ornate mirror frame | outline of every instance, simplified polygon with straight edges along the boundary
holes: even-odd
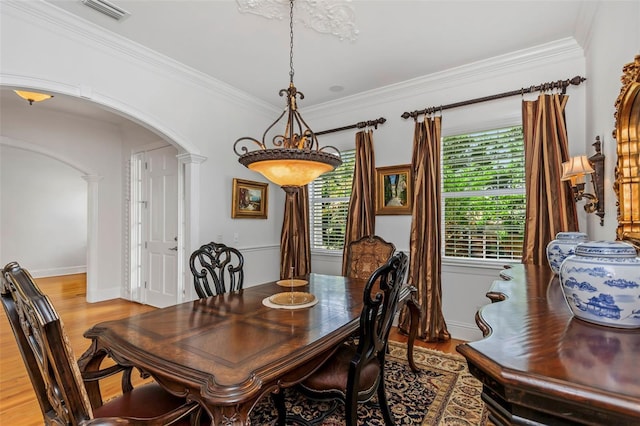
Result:
[[[618,225],[616,233],[617,239],[633,243],[640,253],[640,55],[636,55],[634,62],[624,65],[621,79],[622,87],[615,104],[616,109],[615,116],[616,128],[612,134],[617,141],[617,159],[614,188],[618,201]]]

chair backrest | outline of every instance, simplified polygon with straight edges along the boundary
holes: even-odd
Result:
[[[190,259],[190,267],[193,277],[194,286],[199,298],[203,298],[232,291],[243,289],[244,273],[243,267],[244,263],[244,259],[241,253],[236,249],[220,243],[211,242],[202,246],[191,254]]]
[[[346,276],[352,278],[368,279],[375,270],[386,263],[395,251],[395,245],[375,235],[370,235],[351,242],[347,245],[346,272]]]
[[[6,265],[2,272],[2,282],[1,299],[41,408],[46,424],[76,425],[83,421],[93,417],[91,405],[85,389],[77,363],[60,319],[50,301],[40,290],[27,270],[22,269],[16,261]]]
[[[371,274],[365,287],[364,294],[364,304],[360,319],[359,336],[357,351],[357,355],[351,363],[349,375],[350,382],[359,376],[360,369],[369,363],[376,356],[382,371],[384,366],[384,362],[389,335],[398,307],[400,293],[403,286],[408,264],[408,257],[402,252],[398,252],[383,265]]]

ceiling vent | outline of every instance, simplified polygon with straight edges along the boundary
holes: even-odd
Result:
[[[89,7],[90,7],[116,20],[120,20],[131,14],[123,9],[117,6],[112,3],[105,0],[82,0],[82,3]]]

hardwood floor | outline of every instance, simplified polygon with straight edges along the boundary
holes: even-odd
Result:
[[[103,321],[118,319],[153,310],[156,308],[119,299],[96,303],[87,303],[85,299],[86,293],[85,273],[65,276],[35,279],[42,291],[47,294],[63,322],[76,358],[80,357],[89,345],[89,341],[83,337],[83,333],[94,324]],[[6,315],[2,314],[0,321],[0,425],[13,425],[28,426],[43,425],[43,418]],[[453,340],[445,343],[426,343],[418,340],[415,345],[456,354],[455,348],[461,341]],[[119,385],[118,376],[104,383],[103,394],[106,399],[119,393]],[[407,337],[393,330],[391,338],[397,341],[405,342]]]

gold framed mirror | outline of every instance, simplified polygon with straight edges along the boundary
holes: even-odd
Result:
[[[632,243],[640,251],[640,96],[640,55],[637,55],[633,62],[627,64],[623,67],[622,86],[620,93],[616,101],[615,128],[613,135],[617,142],[617,162],[615,170],[614,190],[618,201],[618,224],[616,234],[617,239]]]

